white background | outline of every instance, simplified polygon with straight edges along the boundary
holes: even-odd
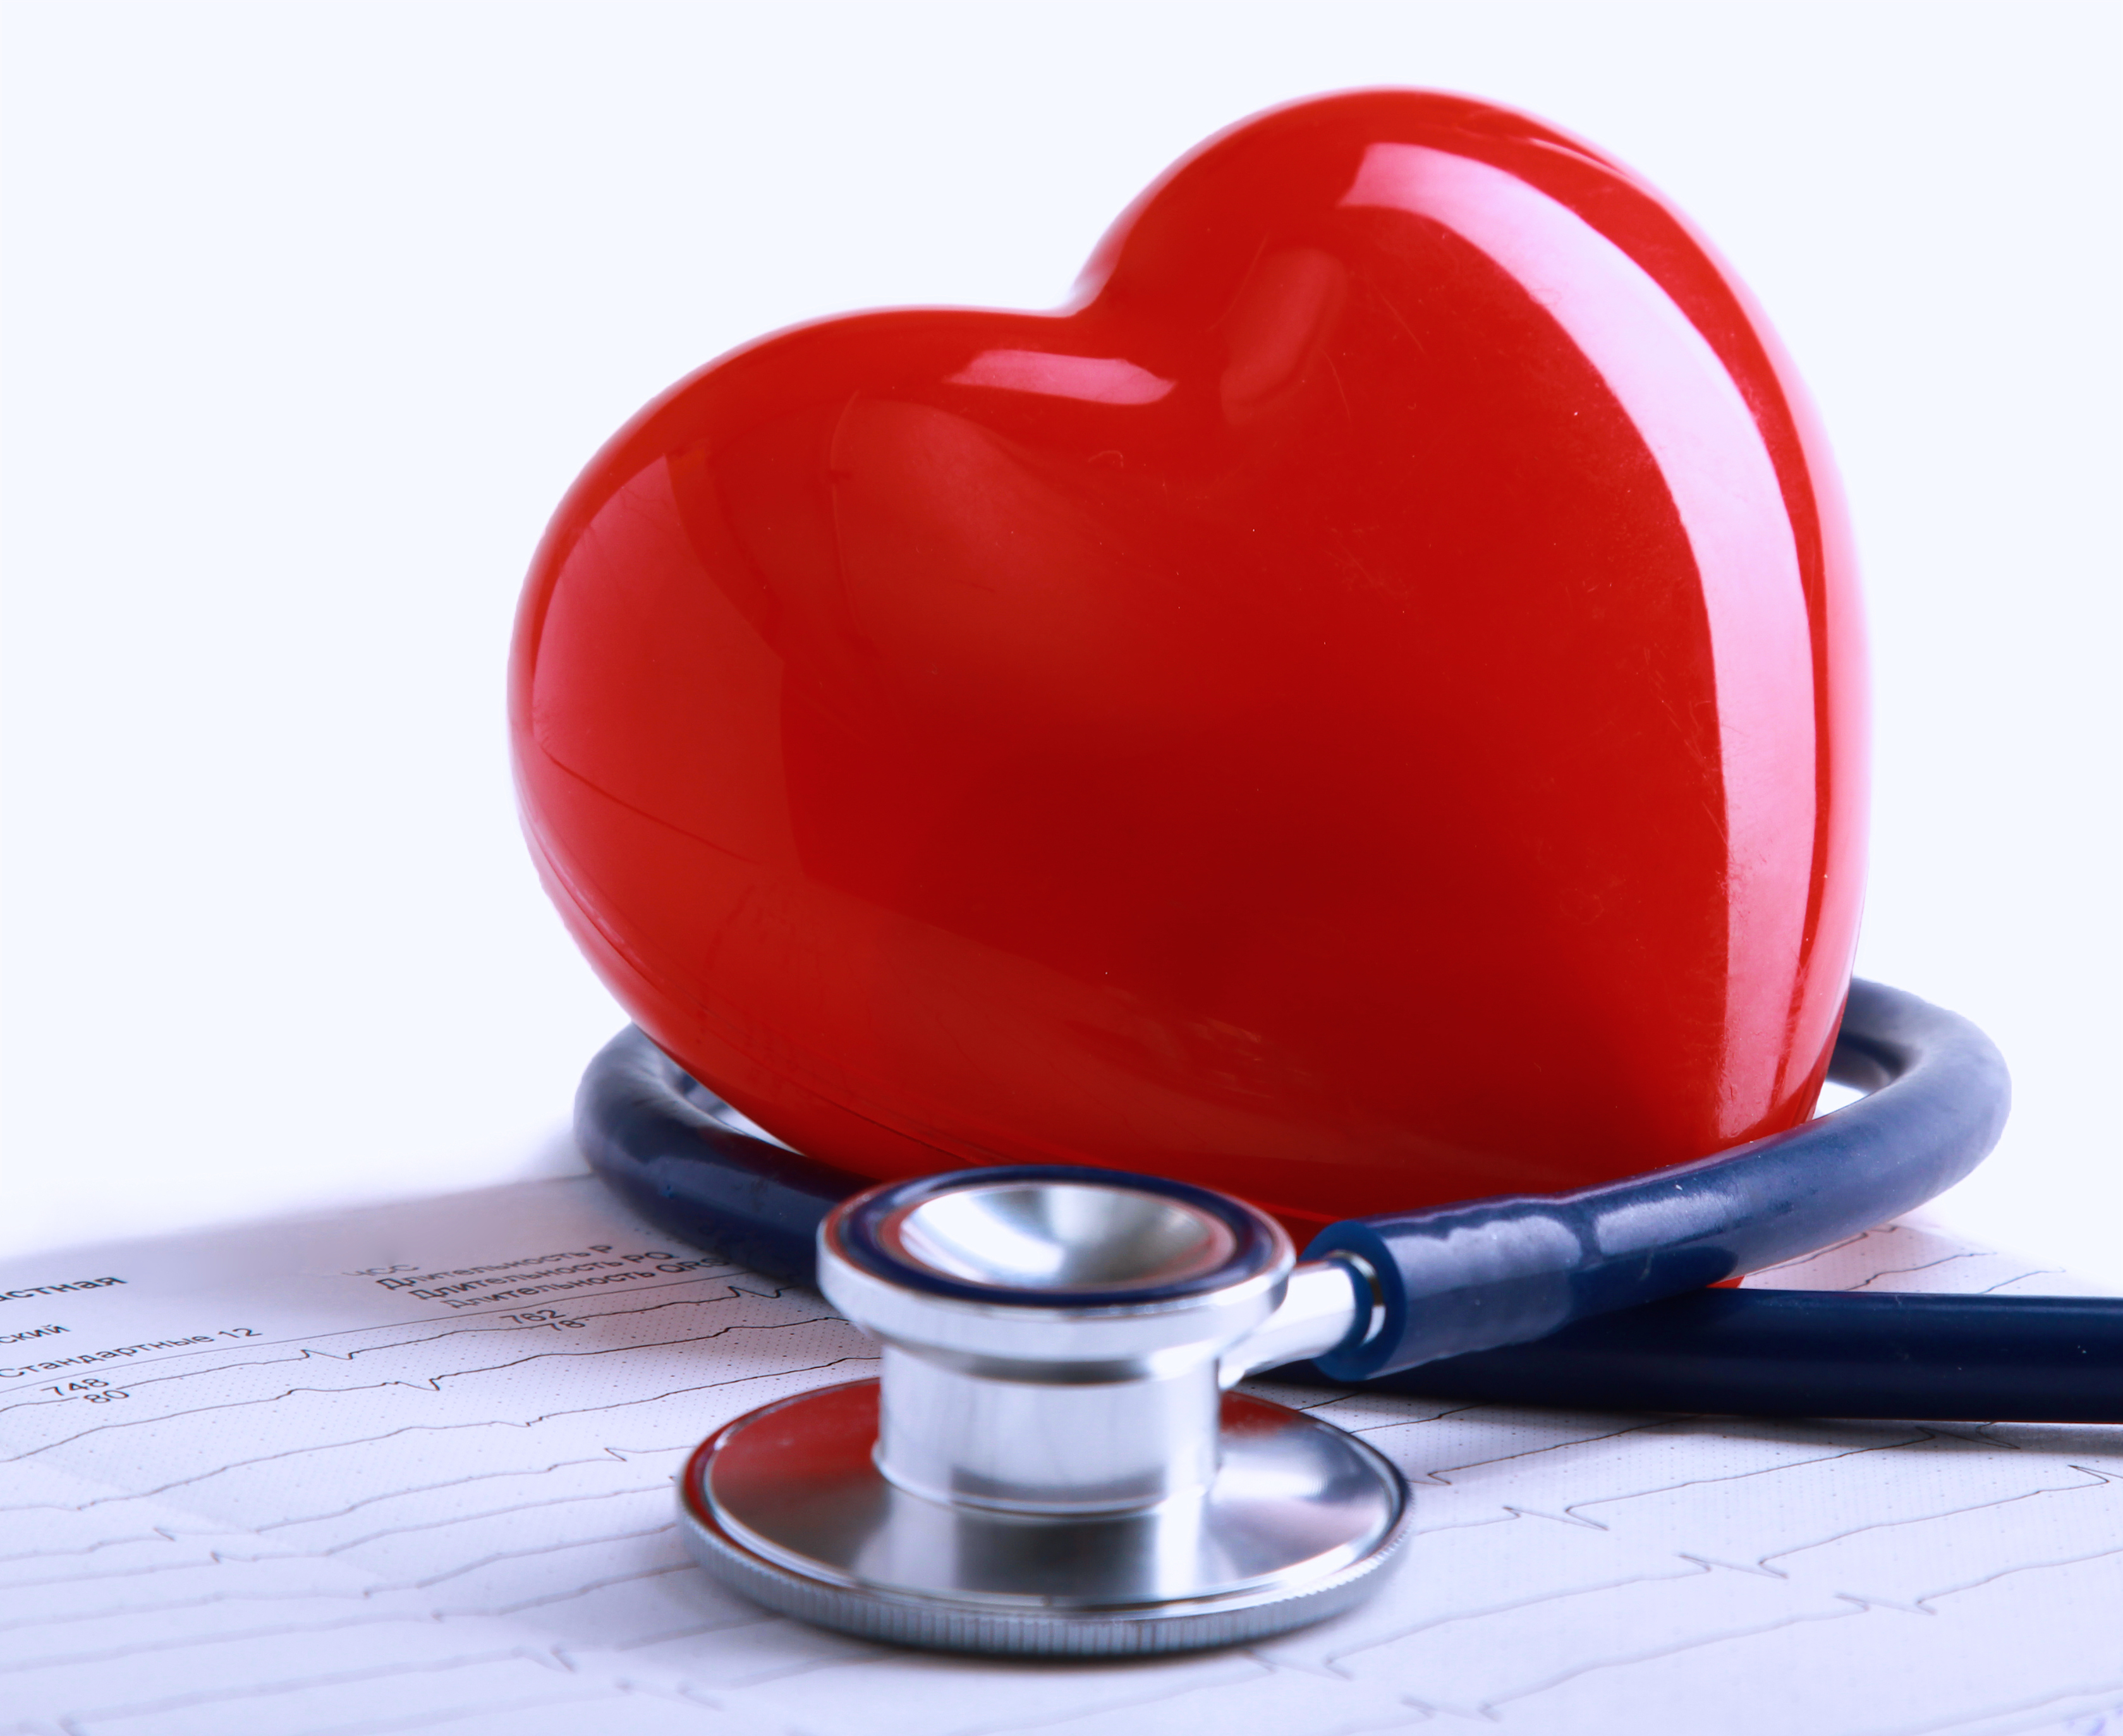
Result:
[[[516,831],[504,760],[501,677],[515,590],[546,514],[593,448],[643,400],[719,351],[772,326],[865,304],[1051,305],[1104,227],[1144,182],[1199,138],[1270,102],[1355,83],[1455,87],[1535,110],[1635,163],[1708,228],[1768,306],[1819,398],[1854,504],[1877,651],[1877,840],[1861,969],[1974,1015],[2003,1045],[2019,1082],[2016,1119],[1997,1157],[1941,1208],[1953,1224],[2123,1284],[2119,1030],[2118,27],[2114,7],[1616,6],[104,6],[12,7],[5,83],[5,1205],[0,1250],[467,1185],[560,1167],[574,1076],[622,1017],[580,963],[540,895]]]

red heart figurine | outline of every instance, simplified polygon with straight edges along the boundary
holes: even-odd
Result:
[[[785,330],[713,363],[650,405],[597,456],[559,511],[532,569],[513,652],[510,719],[524,822],[548,891],[603,979],[658,1046],[784,1140],[879,1179],[985,1163],[1070,1162],[1142,1170],[1231,1190],[1305,1231],[1340,1217],[1503,1191],[1555,1190],[1694,1158],[1801,1121],[1813,1107],[1844,995],[1862,892],[1863,661],[1851,553],[1831,462],[1797,377],[1746,292],[1680,216],[1627,169],[1538,120],[1457,96],[1378,90],[1305,101],[1246,121],[1184,158],[1120,218],[1060,312],[874,311]]]

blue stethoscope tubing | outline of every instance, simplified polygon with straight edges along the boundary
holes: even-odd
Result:
[[[1559,1195],[1503,1196],[1338,1223],[1316,1237],[1305,1256],[1352,1252],[1375,1270],[1384,1322],[1363,1342],[1273,1378],[1488,1402],[1753,1415],[2069,1422],[2123,1422],[2123,1299],[1703,1288],[1827,1248],[1920,1205],[1966,1175],[1997,1143],[2009,1107],[2009,1078],[1998,1050],[1971,1022],[1906,993],[1854,980],[1828,1076],[1868,1094],[1835,1112],[1709,1158]],[[594,1057],[577,1093],[576,1137],[590,1165],[635,1210],[661,1229],[770,1277],[812,1283],[819,1223],[869,1181],[738,1130],[728,1107],[630,1026]]]

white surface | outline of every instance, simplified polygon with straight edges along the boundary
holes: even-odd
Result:
[[[1416,1532],[1379,1594],[1349,1616],[1258,1645],[1157,1663],[1046,1665],[920,1656],[808,1629],[726,1595],[688,1564],[669,1483],[696,1439],[758,1404],[874,1371],[872,1348],[815,1297],[668,1247],[585,1179],[527,1184],[284,1225],[16,1260],[1,1269],[0,1736],[373,1736],[415,1729],[455,1736],[977,1736],[1020,1729],[1132,1736],[1151,1729],[1315,1736],[1433,1723],[1552,1736],[1718,1730],[1719,1736],[2093,1736],[2123,1720],[2123,1430],[2046,1426],[1802,1422],[1586,1414],[1268,1387],[1365,1435],[1411,1477]],[[1897,1225],[1778,1272],[1780,1284],[1866,1290],[2070,1289],[2007,1257]]]
[[[1977,1018],[2006,1049],[2021,1089],[2006,1146],[1943,1210],[1979,1233],[2123,1282],[2123,1176],[2118,1109],[2117,12],[2003,7],[1061,7],[14,6],[6,78],[6,1206],[0,1245],[24,1247],[499,1179],[566,1156],[555,1142],[581,1064],[621,1020],[546,910],[514,831],[503,747],[500,676],[515,589],[546,514],[594,447],[646,397],[728,345],[793,320],[880,302],[1052,303],[1106,222],[1172,156],[1269,102],[1352,83],[1401,82],[1471,90],[1552,117],[1636,163],[1704,225],[1760,295],[1811,383],[1842,461],[1866,559],[1877,670],[1877,843],[1863,968]]]

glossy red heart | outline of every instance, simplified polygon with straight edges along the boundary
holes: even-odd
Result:
[[[532,568],[514,643],[510,710],[523,812],[542,876],[575,937],[630,1014],[687,1069],[789,1142],[878,1178],[971,1163],[1057,1160],[1143,1169],[1240,1192],[1303,1229],[1345,1215],[1500,1191],[1556,1189],[1692,1158],[1801,1120],[1813,1106],[1844,993],[1862,890],[1864,674],[1852,564],[1831,463],[1795,376],[1743,288],[1671,205],[1600,152],[1530,118],[1456,97],[1390,90],[1305,101],[1245,122],[1186,157],[1118,221],[1062,312],[890,311],[800,326],[724,357],[654,402],[598,456],[560,509]]]

